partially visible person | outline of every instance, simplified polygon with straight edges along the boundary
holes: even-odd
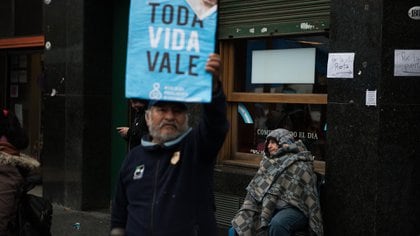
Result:
[[[216,5],[217,5],[218,1],[216,0],[201,0],[203,4],[209,6],[207,7],[212,7]]]
[[[132,120],[133,120],[130,127],[117,127],[118,133],[127,141],[129,150],[140,144],[142,136],[148,133],[148,128],[145,119],[145,111],[148,105],[148,101],[143,99],[139,99],[132,98],[130,101],[131,108],[134,114]]]
[[[310,230],[314,235],[323,236],[323,229],[321,211],[317,186],[317,177],[313,168],[313,157],[300,140],[295,141],[291,132],[285,129],[277,129],[272,131],[267,135],[265,143],[264,155],[259,168],[256,174],[247,187],[247,194],[242,206],[232,221],[233,226],[238,235],[254,236],[255,235],[286,236],[293,235],[298,231],[305,231]]]
[[[217,54],[211,54],[206,65],[206,70],[213,74],[213,87],[212,102],[202,104],[202,113],[199,124],[193,128],[189,127],[189,117],[188,108],[184,102],[151,101],[146,112],[146,120],[150,131],[148,136],[144,136],[140,145],[133,149],[125,159],[120,171],[114,200],[112,205],[111,222],[111,235],[119,235],[132,236],[143,235],[166,236],[172,235],[193,236],[217,236],[217,228],[215,216],[213,186],[213,173],[217,155],[223,143],[229,127],[226,111],[226,100],[218,77],[221,65],[220,58]]]
[[[14,230],[12,227],[15,222],[16,218],[18,202],[18,195],[25,182],[25,178],[37,171],[40,164],[37,160],[19,152],[28,146],[28,137],[21,126],[19,121],[13,113],[6,109],[2,109],[0,112],[0,236],[11,235]]]
[[[198,17],[199,19],[203,19],[212,13],[217,10],[217,6],[218,2],[217,0],[187,0],[187,1]]]

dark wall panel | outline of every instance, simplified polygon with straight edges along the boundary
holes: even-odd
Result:
[[[15,0],[15,14],[14,18],[15,22],[15,36],[28,35],[37,35],[43,33],[42,26],[43,18],[42,9],[42,5],[44,1],[40,0]]]
[[[45,17],[46,41],[50,43],[52,47],[45,51],[45,64],[49,90],[56,89],[57,93],[54,97],[49,96],[45,98],[48,102],[45,107],[45,145],[52,147],[53,152],[45,153],[45,160],[44,167],[50,171],[45,172],[44,193],[61,204],[76,209],[86,210],[102,208],[108,208],[110,200],[110,182],[111,144],[110,140],[111,124],[112,58],[112,9],[102,1],[96,0],[85,1],[73,0],[53,1],[48,5],[44,5]],[[59,111],[63,113],[57,120],[50,120],[55,116],[51,114]],[[62,171],[61,178],[55,178],[56,173]],[[54,148],[54,143],[63,143],[58,148]],[[54,133],[61,134],[54,137]],[[59,105],[59,110],[55,109]],[[54,126],[59,123],[59,127]]]
[[[9,37],[10,37],[15,34],[14,33],[14,7],[13,0],[1,0],[0,3],[0,38]]]

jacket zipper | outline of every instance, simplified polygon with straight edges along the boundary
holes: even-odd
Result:
[[[157,161],[157,162],[154,179],[154,186],[152,202],[151,213],[151,219],[150,228],[151,236],[154,234],[154,210],[156,198],[157,192],[157,186],[158,176],[160,164],[160,160]]]

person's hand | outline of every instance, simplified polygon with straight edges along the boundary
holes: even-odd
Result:
[[[219,84],[219,78],[221,74],[221,71],[222,67],[221,62],[220,55],[213,53],[209,55],[205,68],[208,72],[212,73],[213,77],[213,92],[217,91]]]
[[[129,127],[118,127],[116,128],[121,137],[126,138],[127,136],[127,132],[128,134]]]

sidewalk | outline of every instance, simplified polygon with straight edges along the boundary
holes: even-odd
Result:
[[[104,209],[102,212],[97,211],[93,212],[83,211],[79,211],[73,210],[64,206],[53,203],[53,207],[52,228],[51,230],[52,236],[109,236],[110,220],[110,213],[108,209]],[[37,186],[29,192],[35,195],[42,196],[42,186]],[[226,236],[228,235],[227,231],[228,229],[224,227],[219,227],[219,231],[218,236]]]
[[[51,230],[52,236],[107,236],[109,233],[110,216],[109,211],[105,209],[103,212],[96,212],[78,211],[53,203],[53,207],[52,228]],[[29,192],[35,195],[42,196],[42,186],[37,186]]]
[[[105,236],[109,234],[110,213],[77,211],[55,204],[53,204],[52,232],[52,236],[68,236],[72,235],[79,236]]]

